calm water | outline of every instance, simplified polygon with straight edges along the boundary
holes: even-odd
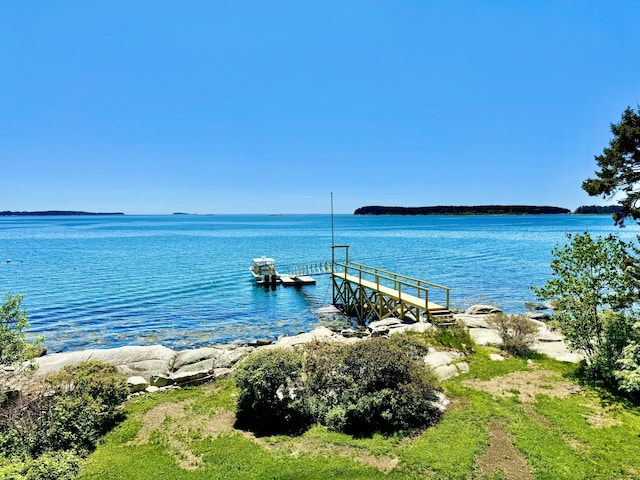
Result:
[[[330,277],[317,275],[317,285],[300,288],[265,289],[254,284],[247,269],[251,258],[264,255],[276,257],[281,274],[293,265],[331,260],[331,219],[329,215],[243,215],[181,216],[55,217],[0,217],[0,292],[24,293],[34,335],[43,335],[49,351],[125,345],[161,343],[176,349],[215,343],[243,342],[306,331],[325,321],[316,310],[331,303]],[[486,216],[366,217],[339,214],[334,218],[336,245],[350,245],[350,260],[451,287],[451,303],[460,309],[479,302],[495,304],[510,312],[523,311],[523,301],[534,300],[530,285],[542,285],[548,277],[552,246],[565,241],[565,232],[589,232],[596,235],[617,231],[630,240],[640,232],[636,225],[616,230],[609,216]]]

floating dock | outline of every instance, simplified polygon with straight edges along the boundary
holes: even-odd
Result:
[[[315,285],[316,281],[313,277],[305,275],[296,276],[284,275],[280,275],[280,280],[283,286],[294,286],[311,285]]]
[[[305,275],[301,275],[297,276],[293,275],[285,275],[271,276],[266,276],[267,280],[263,279],[257,281],[257,285],[269,286],[273,286],[282,285],[286,287],[290,286],[294,286],[315,285],[316,281],[313,277]]]

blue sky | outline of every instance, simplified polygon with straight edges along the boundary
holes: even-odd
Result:
[[[320,2],[174,1],[0,1],[0,210],[62,209],[140,213],[328,213],[332,191],[336,212],[348,213],[363,205],[537,204],[567,207],[608,202],[585,195],[580,185],[597,168],[593,159],[610,141],[609,123],[618,121],[624,108],[640,104],[640,1],[326,1]]]

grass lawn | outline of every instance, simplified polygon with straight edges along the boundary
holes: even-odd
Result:
[[[329,431],[318,425],[300,436],[256,437],[249,433],[234,429],[236,390],[231,380],[137,398],[126,406],[127,419],[109,434],[83,465],[81,479],[186,479],[452,479],[640,479],[640,409],[608,394],[579,386],[572,377],[576,366],[539,357],[532,361],[513,358],[502,361],[489,360],[489,354],[497,351],[487,347],[480,347],[468,359],[471,372],[443,383],[444,391],[451,400],[448,411],[437,426],[416,434],[359,438]]]

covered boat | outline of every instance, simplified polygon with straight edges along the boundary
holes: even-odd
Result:
[[[280,280],[280,276],[276,269],[276,264],[275,259],[266,257],[262,257],[253,259],[249,270],[255,279],[257,283],[276,283]]]

